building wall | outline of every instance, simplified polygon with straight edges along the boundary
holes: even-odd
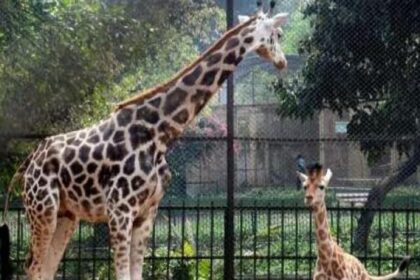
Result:
[[[241,188],[275,187],[294,186],[296,182],[296,156],[299,154],[303,155],[307,163],[319,161],[334,171],[333,184],[341,186],[372,186],[387,175],[400,164],[403,159],[392,149],[375,165],[369,166],[365,156],[359,149],[358,143],[346,141],[346,134],[339,132],[345,122],[349,118],[348,114],[340,117],[327,110],[310,120],[303,122],[299,120],[285,119],[279,119],[275,105],[247,105],[235,107],[235,136],[240,139],[235,142],[236,187],[240,192]],[[196,163],[189,165],[187,173],[188,193],[194,195],[209,191],[223,193],[226,186],[226,145],[224,141],[218,141],[215,148],[201,157],[198,164]],[[214,106],[213,113],[217,116],[225,116],[225,106]],[[416,183],[416,175],[409,179],[409,183]]]

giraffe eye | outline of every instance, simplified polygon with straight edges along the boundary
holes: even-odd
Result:
[[[320,190],[324,190],[325,188],[325,186],[324,185],[320,185],[319,188]]]
[[[307,190],[309,188],[307,187],[309,186],[305,185],[303,186],[304,190]]]
[[[277,36],[277,37],[279,41],[282,37],[282,34],[278,33]]]

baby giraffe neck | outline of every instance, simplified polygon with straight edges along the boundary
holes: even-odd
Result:
[[[325,203],[323,203],[314,207],[312,211],[314,217],[316,234],[316,240],[318,253],[318,257],[322,259],[324,256],[326,260],[326,258],[331,255],[333,248],[333,242],[330,233],[327,216],[327,211]]]

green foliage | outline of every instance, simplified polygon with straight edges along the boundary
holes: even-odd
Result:
[[[13,165],[15,165],[16,158],[12,157],[14,158],[9,158],[5,160],[0,162],[0,186],[8,186],[10,182],[11,178],[12,175],[17,167]]]
[[[282,48],[285,54],[296,54],[298,53],[301,41],[310,35],[311,31],[309,19],[305,18],[301,10],[295,10],[290,16],[288,24],[284,28],[284,37],[282,43]]]
[[[209,279],[211,275],[210,270],[210,260],[199,260],[197,265],[195,261],[185,261],[183,262],[179,261],[173,269],[173,279],[186,280],[202,280]],[[196,257],[197,253],[191,242],[184,240],[183,247],[183,256],[191,258],[192,257]],[[180,248],[176,253],[181,256]],[[198,271],[196,271],[196,265],[198,266]],[[198,272],[198,274],[196,278],[196,272]]]
[[[0,82],[4,87],[0,94],[3,98],[1,109],[4,120],[2,130],[35,131],[49,132],[52,128],[72,124],[71,115],[81,113],[81,104],[93,94],[97,88],[108,84],[122,69],[120,62],[132,58],[132,54],[122,50],[126,44],[134,44],[131,40],[135,30],[139,28],[138,24],[134,25],[119,39],[117,35],[124,26],[128,26],[131,20],[123,17],[122,12],[118,11],[108,13],[81,5],[73,5],[49,15],[50,19],[46,21],[38,22],[34,31],[26,36],[15,41],[6,47],[0,58],[3,70],[0,74]],[[31,118],[24,117],[31,114]]]
[[[282,116],[290,116],[304,119],[312,117],[318,111],[328,108],[337,113],[352,112],[348,133],[351,138],[360,141],[362,151],[367,153],[371,161],[378,159],[390,145],[396,144],[402,154],[410,152],[412,146],[405,141],[396,139],[416,138],[419,132],[418,127],[420,97],[419,93],[420,67],[417,60],[420,56],[420,1],[411,0],[402,2],[397,0],[381,1],[316,0],[309,3],[304,12],[305,17],[310,19],[313,31],[301,45],[302,52],[307,58],[307,62],[302,72],[302,77],[281,81],[275,84],[280,101],[279,111]],[[379,138],[385,141],[374,141]]]
[[[21,1],[5,0],[0,3],[0,51],[5,47],[21,37],[29,35],[36,27],[38,23],[43,21],[48,20],[48,15],[45,11],[51,4],[39,1]]]
[[[194,259],[200,255],[195,245],[195,237],[193,232],[194,228],[193,229],[194,224],[187,217],[185,221],[185,227],[182,229],[174,224],[165,217],[164,218],[166,222],[171,223],[171,241],[175,246],[168,251],[167,248],[159,247],[154,250],[154,257],[161,258],[169,257],[177,259],[170,263],[168,268],[167,261],[163,259],[155,261],[155,263],[151,268],[150,264],[147,264],[145,270],[147,275],[153,274],[158,279],[162,279],[166,277],[167,270],[169,269],[171,277],[171,279],[188,280],[200,280],[209,279],[211,274],[210,264],[210,260],[206,260]],[[159,241],[163,236],[159,236]],[[151,269],[155,269],[152,274]]]
[[[64,1],[52,6],[43,6],[40,19],[38,8],[23,1],[24,12],[15,8],[10,8],[2,12],[17,18],[22,13],[32,20],[22,20],[9,26],[6,22],[0,32],[14,39],[2,40],[3,50],[0,54],[0,77],[1,123],[3,131],[23,131],[62,132],[62,127],[66,126],[68,130],[104,117],[109,111],[108,102],[120,101],[131,93],[161,82],[190,61],[198,54],[197,44],[207,44],[216,35],[209,30],[219,30],[222,16],[221,10],[210,1],[195,2],[175,0],[163,5],[162,1],[142,1],[138,3],[121,1],[106,4],[99,1]]]
[[[87,0],[77,1],[68,0],[52,1],[18,1],[5,0],[0,3],[0,130],[2,134],[29,133],[55,134],[73,130],[81,127],[90,125],[109,115],[113,104],[154,85],[161,83],[196,57],[200,51],[216,38],[224,26],[224,12],[211,0],[189,1],[184,0],[156,1],[91,1]],[[0,157],[0,162],[10,164],[1,171],[13,170],[15,162],[8,159],[12,153],[24,153],[28,151],[8,139],[0,138],[0,144],[5,148]],[[6,173],[2,180],[8,181],[11,175]]]

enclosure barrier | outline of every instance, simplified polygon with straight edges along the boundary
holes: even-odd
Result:
[[[316,251],[311,214],[307,208],[296,206],[235,206],[235,279],[311,279],[316,259]],[[145,279],[223,279],[224,261],[224,218],[227,207],[212,204],[207,206],[197,205],[183,205],[177,206],[162,206],[159,212],[150,241],[151,246],[147,255],[145,269]],[[355,252],[353,236],[360,212],[360,208],[335,206],[328,209],[332,234],[346,251],[357,255],[372,275],[389,273],[395,269],[402,256],[409,254],[413,256],[412,264],[402,279],[419,279],[420,271],[420,259],[418,246],[420,237],[420,209],[383,208],[377,211],[377,219],[372,227],[369,246],[361,252]],[[108,246],[106,225],[91,225],[82,222],[68,248],[57,275],[58,279],[114,279],[112,255]],[[13,206],[10,212],[10,224],[13,235],[12,257],[18,273],[17,279],[24,279],[23,267],[29,236],[24,210],[21,206]]]

